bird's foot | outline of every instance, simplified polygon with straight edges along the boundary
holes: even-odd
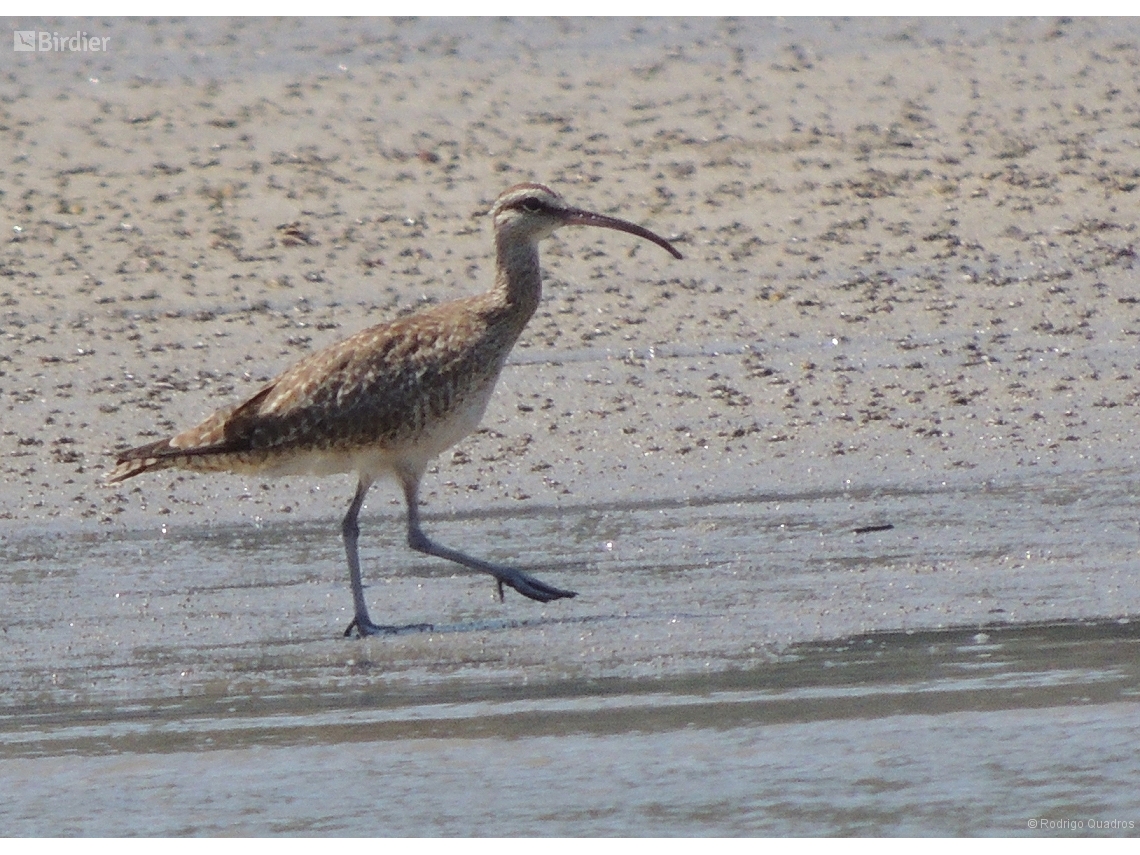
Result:
[[[344,637],[350,637],[354,629],[360,638],[375,635],[394,635],[430,631],[434,630],[434,625],[426,623],[402,625],[376,625],[365,615],[357,615],[345,630]]]
[[[557,588],[520,571],[511,570],[500,575],[496,573],[497,591],[501,602],[503,598],[503,584],[508,585],[524,596],[540,602],[549,602],[553,600],[564,598],[572,598],[576,596],[576,592]]]
[[[435,543],[422,532],[412,511],[415,506],[412,495],[409,499],[409,514],[408,545],[414,550],[457,563],[470,569],[490,574],[496,581],[496,594],[503,600],[503,585],[509,586],[524,596],[540,602],[548,602],[556,599],[576,597],[576,592],[556,588],[516,569],[475,558],[464,553]]]

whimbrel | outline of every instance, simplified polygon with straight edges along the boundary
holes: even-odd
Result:
[[[541,603],[575,595],[515,569],[475,558],[432,541],[420,527],[417,495],[421,478],[432,459],[477,428],[508,354],[541,301],[538,243],[564,225],[595,226],[629,233],[659,244],[679,260],[682,256],[669,241],[634,223],[567,205],[560,195],[540,184],[523,183],[502,192],[491,209],[496,249],[496,275],[493,287],[485,293],[436,305],[404,318],[374,326],[299,361],[243,403],[217,411],[199,425],[171,437],[123,452],[106,480],[114,484],[147,471],[168,468],[268,475],[357,473],[358,486],[342,523],[355,614],[344,635],[355,630],[362,636],[431,626],[389,626],[372,623],[365,600],[358,554],[358,516],[370,486],[381,476],[393,475],[401,485],[406,505],[408,545],[414,550],[493,575],[501,600],[504,584]]]

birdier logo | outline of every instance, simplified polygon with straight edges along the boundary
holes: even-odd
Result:
[[[106,52],[110,37],[93,36],[83,31],[76,31],[74,35],[61,35],[56,32],[29,30],[13,30],[13,51],[40,52]]]

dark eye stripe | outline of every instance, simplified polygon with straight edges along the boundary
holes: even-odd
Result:
[[[506,208],[526,211],[532,213],[536,213],[549,210],[549,207],[545,201],[534,197],[526,197],[510,203]]]

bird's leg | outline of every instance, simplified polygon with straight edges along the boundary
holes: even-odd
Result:
[[[404,476],[402,480],[407,508],[407,537],[409,546],[419,552],[452,561],[474,570],[490,574],[496,579],[498,596],[503,600],[503,584],[508,585],[526,597],[542,602],[548,602],[557,599],[574,597],[577,593],[556,588],[520,571],[472,557],[434,542],[423,532],[419,522],[418,499],[418,477]]]
[[[347,638],[355,628],[360,637],[377,634],[395,634],[408,631],[423,631],[432,629],[431,624],[417,624],[402,626],[377,625],[370,620],[364,596],[358,553],[359,526],[358,517],[366,495],[371,485],[371,480],[360,479],[357,490],[342,523],[342,531],[350,573],[350,581],[354,604],[355,617],[343,633]]]

